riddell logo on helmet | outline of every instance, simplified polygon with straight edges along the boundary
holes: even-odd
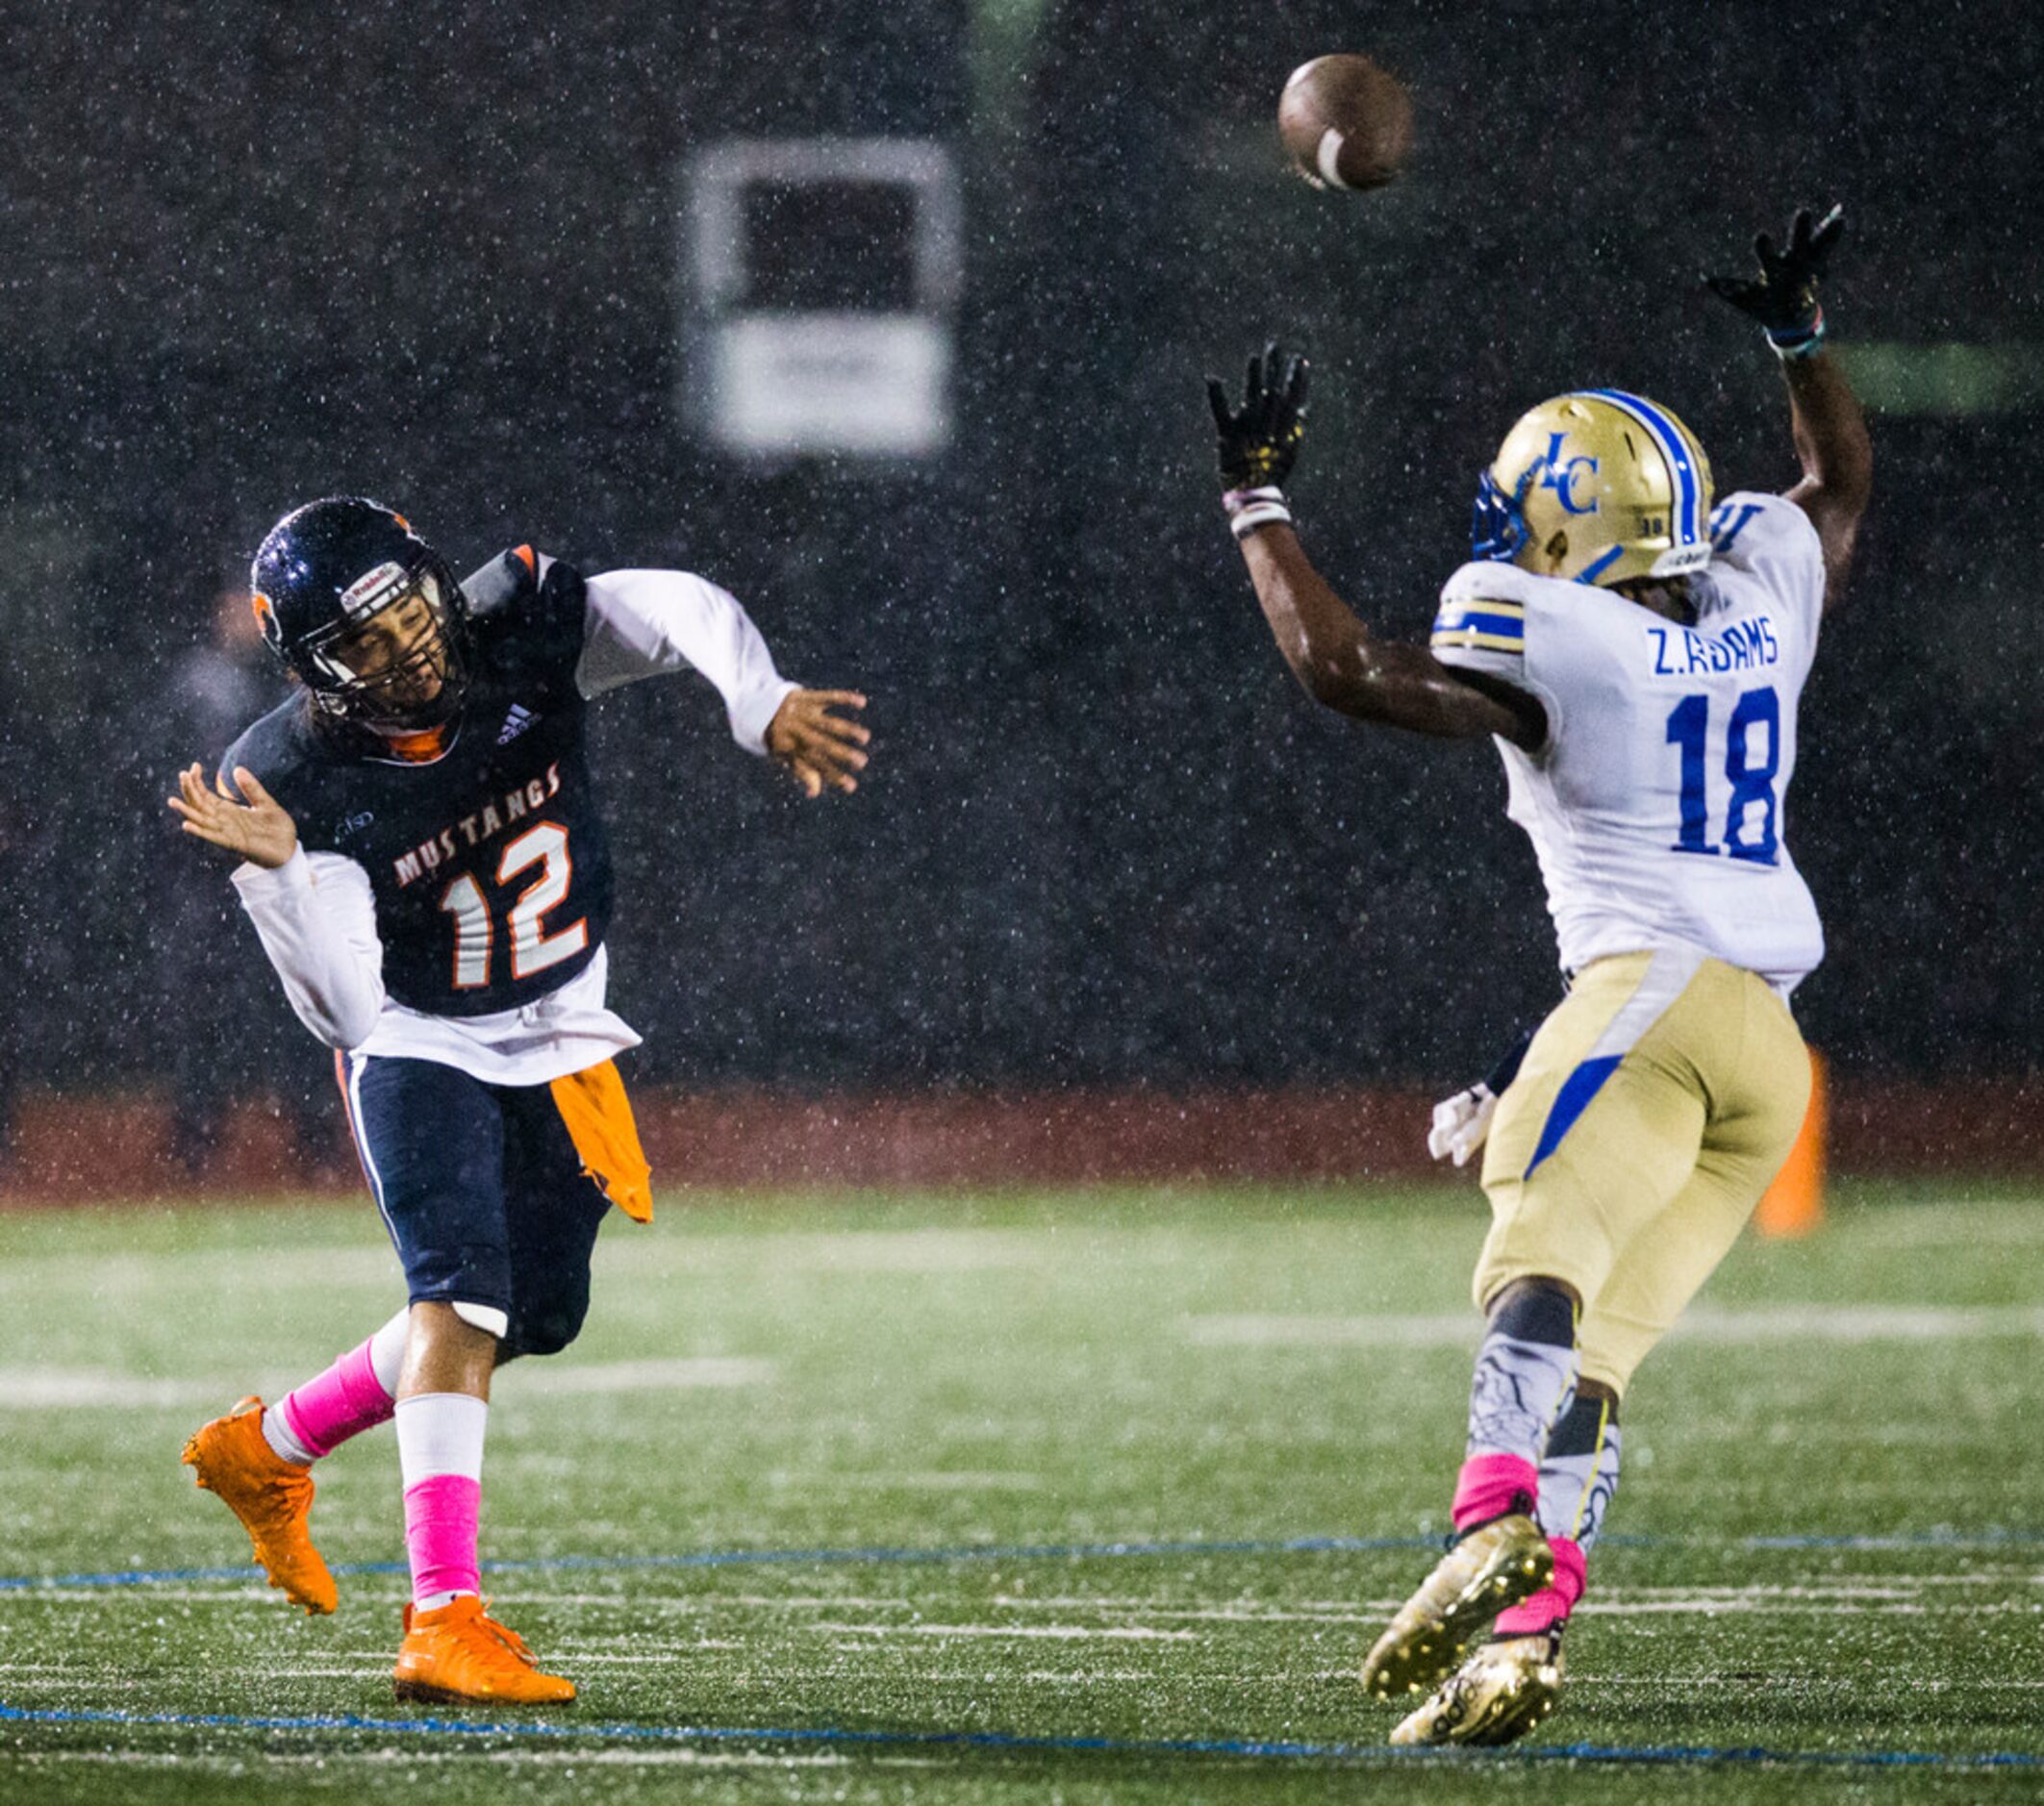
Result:
[[[409,585],[404,566],[394,562],[386,562],[360,577],[342,592],[341,599],[342,611],[350,618],[373,614],[392,600]]]

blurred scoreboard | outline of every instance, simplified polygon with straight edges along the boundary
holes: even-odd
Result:
[[[727,139],[706,146],[687,164],[683,216],[684,417],[721,450],[764,459],[814,454],[916,459],[943,449],[950,438],[955,316],[962,281],[962,236],[957,171],[948,147],[930,139],[813,137]]]

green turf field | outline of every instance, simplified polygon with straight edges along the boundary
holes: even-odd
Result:
[[[1476,1321],[1462,1290],[1484,1218],[1473,1185],[1431,1192],[1346,1190],[684,1203],[606,1230],[590,1329],[568,1355],[500,1375],[486,1469],[485,1553],[499,1612],[583,1692],[566,1714],[416,1716],[390,1698],[402,1560],[394,1442],[378,1431],[322,1464],[315,1526],[343,1588],[338,1617],[308,1621],[251,1578],[240,1530],[177,1464],[183,1436],[249,1389],[276,1393],[366,1334],[396,1303],[393,1266],[369,1205],[0,1217],[0,1800],[431,1796],[437,1800],[1467,1800],[2003,1799],[2044,1793],[2044,1518],[2037,1450],[2042,1199],[1847,1188],[1817,1240],[1740,1248],[1628,1399],[1625,1483],[1571,1640],[1572,1692],[1536,1741],[1501,1756],[1405,1757],[1379,1748],[1396,1714],[1362,1697],[1352,1670],[1443,1529]]]

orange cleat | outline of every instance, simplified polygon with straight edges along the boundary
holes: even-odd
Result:
[[[520,1637],[485,1614],[485,1602],[474,1594],[461,1594],[443,1606],[423,1612],[409,1604],[404,1609],[405,1634],[393,1674],[396,1698],[444,1702],[505,1702],[535,1705],[564,1703],[576,1697],[572,1682],[542,1672]]]
[[[252,1396],[241,1400],[231,1414],[206,1423],[185,1444],[181,1461],[194,1468],[198,1488],[214,1492],[236,1515],[249,1534],[254,1553],[269,1582],[309,1614],[330,1614],[337,1608],[338,1591],[325,1562],[310,1540],[307,1523],[315,1490],[309,1468],[281,1459],[270,1447],[262,1431],[262,1400]]]

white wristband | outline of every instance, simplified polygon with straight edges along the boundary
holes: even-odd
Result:
[[[1221,500],[1229,520],[1231,528],[1238,540],[1265,524],[1291,523],[1293,518],[1282,490],[1274,485],[1226,491]]]

